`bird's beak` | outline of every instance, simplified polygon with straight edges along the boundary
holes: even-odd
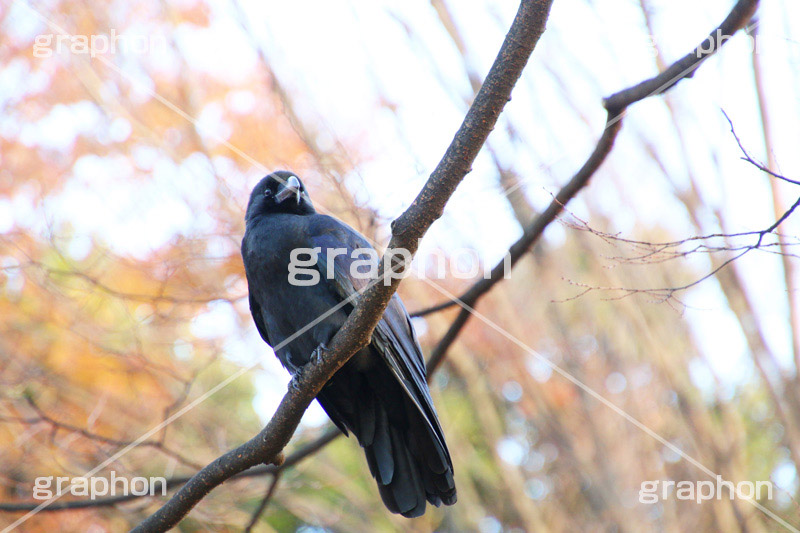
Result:
[[[294,195],[297,204],[299,204],[301,199],[301,185],[297,177],[291,175],[280,188],[276,195],[276,200],[281,203]]]

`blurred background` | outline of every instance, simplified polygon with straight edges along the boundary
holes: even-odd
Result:
[[[426,2],[199,0],[3,0],[0,17],[0,502],[31,502],[34,477],[81,476],[153,428],[164,426],[95,475],[185,476],[259,432],[284,394],[288,377],[253,327],[239,248],[248,193],[263,174],[288,168],[303,178],[317,204],[384,246],[390,222],[408,206],[443,154],[497,52],[518,6],[514,1]],[[638,502],[643,480],[707,480],[709,475],[553,370],[542,358],[560,367],[726,481],[771,480],[774,496],[758,503],[798,527],[798,468],[800,462],[800,308],[797,213],[737,260],[763,231],[795,203],[800,187],[772,178],[744,160],[724,110],[750,156],[787,178],[800,180],[800,30],[800,4],[789,0],[764,0],[750,34],[741,33],[670,93],[633,105],[608,161],[527,257],[477,306],[480,313],[531,349],[474,317],[449,352],[431,387],[455,464],[459,503],[410,521],[385,511],[356,441],[341,438],[284,473],[254,531],[785,531],[783,526],[744,500]],[[605,124],[602,98],[654,74],[695,47],[734,5],[731,0],[556,0],[544,34],[510,102],[467,178],[424,241],[416,261],[421,271],[441,253],[491,267],[589,156]],[[207,496],[180,526],[179,531],[240,531],[249,523],[271,480],[257,477],[228,482]],[[153,512],[165,499],[145,498],[119,505],[34,515],[18,531],[123,531]],[[411,276],[399,289],[411,312],[446,300],[427,283]],[[413,321],[428,354],[457,313],[451,309]],[[330,424],[316,403],[307,413],[287,452],[322,435]],[[475,280],[448,277],[436,283],[458,295]],[[114,50],[103,50],[101,36],[117,35]],[[0,526],[22,515],[0,512]],[[90,50],[76,36],[98,37]]]

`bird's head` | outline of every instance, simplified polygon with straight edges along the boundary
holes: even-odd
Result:
[[[265,215],[279,213],[302,215],[312,214],[316,212],[304,186],[297,176],[290,172],[281,170],[272,173],[265,177],[256,185],[251,194],[246,213],[246,221],[257,215]]]

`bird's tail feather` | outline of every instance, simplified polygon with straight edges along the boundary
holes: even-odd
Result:
[[[374,427],[362,416],[359,431],[355,432],[364,448],[369,468],[378,485],[380,495],[389,510],[407,517],[416,517],[424,514],[427,501],[438,507],[443,503],[449,505],[456,502],[456,493],[451,466],[435,435],[431,434],[426,420],[413,408],[406,411],[410,418],[408,430],[404,430],[391,423],[381,402],[374,402]]]

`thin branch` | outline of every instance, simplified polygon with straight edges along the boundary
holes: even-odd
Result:
[[[621,122],[613,115],[609,113],[607,125],[593,153],[578,172],[559,192],[546,210],[539,215],[525,230],[520,238],[509,249],[510,264],[512,268],[519,260],[541,236],[546,228],[558,215],[566,204],[584,187],[611,151],[615,139],[621,127]],[[435,370],[441,362],[447,350],[467,323],[473,307],[481,297],[485,294],[498,282],[503,279],[506,269],[505,260],[501,260],[492,270],[489,277],[483,278],[477,282],[459,298],[437,307],[441,309],[457,304],[462,307],[457,317],[433,351],[428,362],[428,370]]]
[[[790,394],[795,404],[798,405],[797,386],[800,382],[800,301],[794,294],[798,289],[798,270],[797,263],[789,260],[790,254],[786,251],[787,244],[784,237],[779,236],[778,241],[781,246],[781,260],[783,268],[783,277],[787,292],[786,302],[788,307],[789,328],[794,359],[795,369],[794,375],[796,383]],[[772,112],[767,100],[764,76],[765,67],[761,55],[754,45],[751,55],[751,62],[753,69],[753,75],[761,119],[761,130],[766,156],[766,166],[768,170],[777,169],[778,165],[774,152],[774,140]],[[776,216],[781,210],[783,203],[777,182],[771,181],[770,185],[773,211]],[[759,24],[747,29],[755,43],[760,39]],[[793,459],[798,459],[798,455],[793,451]],[[800,469],[800,463],[795,461],[796,467]],[[791,429],[787,428],[787,438]]]
[[[614,94],[604,100],[604,105],[608,113],[606,127],[589,159],[568,184],[561,189],[549,207],[526,228],[521,238],[512,245],[511,267],[517,262],[512,251],[518,250],[520,255],[536,243],[544,230],[556,217],[564,207],[588,182],[610,152],[624,113],[630,105],[654,95],[664,93],[685,78],[690,78],[705,59],[718,50],[733,34],[746,25],[756,10],[760,0],[739,0],[722,23],[693,51],[671,65],[658,75]],[[504,266],[502,261],[493,269],[490,277],[482,279],[474,284],[460,297],[417,312],[412,316],[424,316],[458,305],[462,307],[458,316],[434,350],[428,364],[433,368],[439,365],[444,354],[468,320],[470,311],[466,308],[474,306],[481,297],[503,278]]]
[[[746,233],[752,235],[758,235],[758,239],[754,244],[747,246],[727,249],[727,251],[739,251],[736,255],[732,256],[698,279],[678,287],[672,287],[639,289],[620,287],[603,287],[591,286],[566,280],[575,285],[585,289],[578,294],[559,302],[564,302],[574,300],[594,291],[620,291],[625,293],[618,297],[608,298],[608,300],[619,300],[635,294],[647,294],[656,296],[663,302],[673,297],[675,293],[681,292],[694,287],[712,277],[728,266],[753,250],[761,250],[764,246],[763,239],[766,235],[770,234],[800,206],[800,196],[794,204],[775,222],[767,228],[760,231]]]
[[[414,318],[423,317],[448,309],[452,307],[456,304],[455,300],[451,300],[417,311],[411,312],[410,316]]]
[[[179,297],[162,293],[155,294],[129,293],[115,289],[106,285],[93,277],[82,271],[52,268],[40,263],[33,263],[49,276],[54,276],[58,275],[66,277],[72,277],[82,279],[101,291],[111,296],[121,299],[147,303],[158,302],[164,302],[176,304],[206,304],[213,301],[222,300],[227,301],[232,303],[246,298],[246,295],[235,296],[215,295],[211,295],[199,298],[195,297]]]
[[[672,88],[683,79],[691,78],[702,63],[718,51],[731,37],[748,23],[754,14],[759,4],[759,0],[739,0],[722,23],[709,34],[704,41],[691,52],[670,65],[667,69],[658,75],[633,86],[618,92],[605,99],[604,106],[611,112],[620,113],[632,104],[656,94],[661,94]]]
[[[90,440],[116,446],[129,446],[133,442],[99,435],[81,427],[58,421],[47,414],[36,404],[32,398],[26,397],[27,402],[35,412],[37,416],[32,418],[9,416],[0,416],[0,421],[4,421],[31,426],[39,424],[48,424],[52,431],[51,439],[59,430],[72,433],[76,433]],[[185,465],[195,468],[202,468],[198,464],[184,457],[179,453],[171,449],[161,441],[148,440],[138,443],[138,446],[149,447],[159,450],[165,455],[173,458]]]
[[[230,480],[236,480],[240,479],[279,474],[284,470],[294,466],[303,460],[315,454],[343,434],[336,428],[331,428],[318,438],[301,446],[291,454],[287,456],[284,462],[280,466],[270,465],[263,465],[255,467],[231,477]],[[44,508],[39,512],[51,512],[113,506],[118,504],[147,497],[150,495],[140,495],[129,494],[91,500],[57,501]],[[28,512],[37,508],[42,502],[33,503],[0,503],[0,512]],[[166,486],[168,491],[186,484],[194,476],[177,476],[167,479]]]
[[[608,244],[615,246],[619,243],[628,245],[639,253],[635,255],[606,257],[610,260],[628,264],[657,264],[699,253],[713,254],[723,252],[735,252],[754,249],[783,256],[797,257],[783,249],[800,245],[799,237],[779,233],[775,230],[798,208],[797,201],[793,206],[780,215],[776,221],[767,229],[734,233],[718,233],[688,237],[681,240],[662,242],[644,241],[621,237],[620,233],[613,234],[601,231],[591,227],[587,222],[572,212],[568,214],[580,224],[567,221],[561,221],[568,228],[588,232],[598,237]],[[695,241],[709,241],[713,239],[725,239],[726,245],[713,246],[704,242],[686,250],[680,247]],[[755,244],[733,246],[731,239],[758,236]],[[768,235],[776,236],[780,241],[764,243],[763,239]],[[785,242],[788,238],[793,238],[795,242]],[[780,248],[775,251],[769,248]]]
[[[253,529],[262,515],[273,496],[276,490],[280,478],[280,474],[274,474],[271,482],[268,487],[267,491],[252,516],[250,521],[244,531],[244,533],[250,533]]]
[[[732,120],[723,109],[722,112],[730,126],[730,130],[736,141],[743,155],[742,160],[747,161],[763,172],[788,183],[796,185],[800,185],[800,181],[790,179],[780,174],[773,171],[765,165],[754,160],[743,145],[735,130]]]
[[[787,211],[786,210],[780,218],[768,228],[760,232],[758,241],[754,248],[759,248],[762,243],[763,237],[771,233],[776,229],[790,216],[791,216],[800,204],[800,196],[794,203]]]

